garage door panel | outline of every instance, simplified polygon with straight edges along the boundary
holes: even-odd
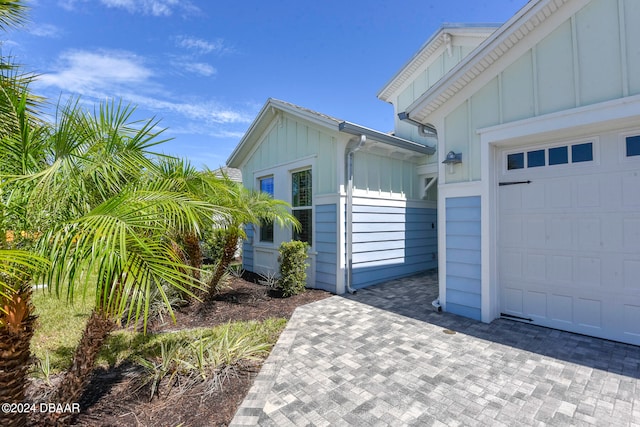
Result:
[[[624,335],[638,339],[640,336],[640,305],[624,304],[623,309],[623,321],[626,326],[623,331]]]
[[[534,319],[543,320],[548,316],[547,311],[547,297],[546,293],[542,292],[532,291],[527,291],[526,296],[524,300],[524,307],[523,314],[526,314],[526,316]]]
[[[619,155],[609,155],[589,165],[577,165],[567,164],[518,170],[511,176],[504,165],[502,181],[531,181],[530,184],[502,186],[498,191],[498,267],[500,312],[527,319],[536,324],[640,345],[640,161],[637,170],[629,170],[629,164],[621,165]]]
[[[624,276],[623,281],[624,287],[630,290],[634,290],[640,292],[640,260],[628,259],[623,261],[623,272]]]
[[[636,207],[640,206],[640,173],[636,172],[630,172],[625,175],[622,180],[622,198],[623,202],[622,205],[626,207]]]
[[[524,317],[523,302],[523,291],[520,289],[510,287],[507,285],[503,288],[502,299],[503,311],[507,314]]]
[[[549,306],[548,313],[550,320],[569,326],[573,323],[573,301],[571,296],[567,295],[560,295],[552,293],[548,295]]]
[[[575,298],[575,319],[577,324],[583,327],[596,329],[600,330],[602,327],[602,302],[599,300],[583,298]]]
[[[522,254],[518,251],[511,251],[505,253],[503,257],[503,262],[500,263],[500,276],[506,280],[515,279],[520,279],[523,277],[522,264]]]
[[[578,266],[576,270],[577,277],[576,277],[579,283],[590,288],[600,288],[602,280],[601,269],[601,259],[596,257],[578,257],[577,262]]]

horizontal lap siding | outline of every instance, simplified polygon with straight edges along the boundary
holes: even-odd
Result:
[[[254,237],[254,230],[252,225],[246,225],[245,228],[246,238],[242,244],[242,251],[243,269],[253,272],[254,265],[253,254],[253,247],[250,242],[252,242]]]
[[[337,208],[335,204],[330,204],[326,205],[316,205],[316,223],[315,248],[317,253],[316,260],[316,273],[315,284],[316,288],[323,289],[335,293],[336,291],[336,285],[337,267],[336,263],[337,257]]]
[[[437,267],[437,231],[435,227],[437,215],[436,209],[424,208],[384,207],[365,205],[353,205],[353,237],[352,269],[353,287],[359,288],[428,270]]]
[[[480,196],[448,198],[446,202],[446,289],[447,311],[452,313],[479,320],[481,316],[481,219]]]

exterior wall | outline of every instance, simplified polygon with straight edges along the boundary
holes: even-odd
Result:
[[[640,38],[640,29],[637,24],[640,19],[640,2],[633,0],[593,0],[516,59],[487,83],[461,102],[444,119],[443,139],[445,143],[442,152],[463,152],[463,163],[455,167],[455,172],[444,177],[444,181],[448,183],[480,180],[481,176],[479,151],[480,137],[475,130],[502,124],[633,95],[640,94],[640,46],[637,42]]]
[[[252,243],[254,239],[254,227],[251,225],[246,225],[245,228],[246,238],[242,244],[242,265],[245,270],[254,272],[254,255],[253,250]]]
[[[337,204],[324,204],[322,205],[316,205],[316,220],[315,224],[316,248],[316,275],[315,287],[335,293],[337,293],[337,270],[338,228],[337,208]]]
[[[446,225],[446,311],[478,320],[481,319],[481,203],[480,196],[472,196],[468,197],[457,197],[447,198],[445,202]]]
[[[417,166],[415,162],[392,157],[388,155],[378,154],[370,152],[359,151],[354,154],[354,188],[363,194],[378,197],[383,197],[409,199],[420,199],[422,196],[421,192],[423,188],[418,181]],[[423,156],[427,158],[436,156]]]
[[[338,188],[337,177],[337,142],[335,137],[310,123],[286,115],[282,115],[276,119],[257,145],[256,149],[251,153],[242,168],[244,185],[251,189],[255,187],[254,173],[258,171],[265,171],[276,166],[312,156],[317,156],[317,161],[314,182],[314,195],[329,194],[335,194]]]
[[[416,203],[397,202],[355,197],[353,209],[353,234],[352,275],[354,288],[360,288],[396,278],[410,275],[437,267],[437,229],[436,225],[437,211],[429,202]]]

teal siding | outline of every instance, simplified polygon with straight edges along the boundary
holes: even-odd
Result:
[[[481,201],[479,196],[446,198],[446,305],[448,312],[479,320],[481,320]]]
[[[424,208],[385,207],[362,205],[353,205],[353,233],[352,276],[354,288],[360,288],[389,280],[414,274],[437,267],[437,210]]]
[[[333,204],[316,205],[316,225],[315,246],[317,254],[316,259],[316,268],[315,287],[321,289],[336,293],[336,285],[337,267],[336,263],[337,257],[337,206]]]

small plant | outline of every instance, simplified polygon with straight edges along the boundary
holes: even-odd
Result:
[[[307,242],[295,241],[283,242],[280,246],[279,250],[280,272],[280,278],[278,282],[278,287],[282,292],[283,296],[286,297],[298,294],[304,291],[306,283],[306,269],[308,265],[306,262],[308,256],[307,252],[308,246]]]
[[[234,265],[230,265],[227,269],[227,272],[233,277],[238,279],[243,277],[245,271],[242,267],[242,264],[232,264]]]
[[[261,275],[261,279],[259,279],[259,283],[264,286],[265,286],[270,289],[276,289],[278,286],[278,277],[277,273],[273,272],[269,272]]]
[[[171,386],[172,381],[177,373],[176,365],[180,348],[179,344],[175,343],[170,343],[160,342],[160,355],[154,359],[139,357],[137,362],[147,371],[147,375],[142,381],[140,388],[150,384],[150,401],[158,391],[162,380],[168,375],[170,375],[169,384]]]
[[[52,386],[51,379],[51,366],[50,355],[49,351],[45,351],[44,359],[37,359],[36,367],[37,371],[43,378],[46,385],[50,387]]]

